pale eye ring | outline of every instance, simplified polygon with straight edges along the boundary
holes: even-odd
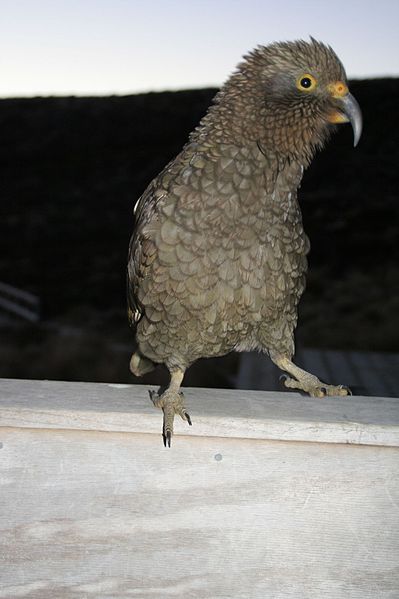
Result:
[[[317,83],[316,79],[311,74],[307,73],[306,73],[302,75],[297,79],[296,85],[299,90],[307,92],[311,91],[316,87]]]

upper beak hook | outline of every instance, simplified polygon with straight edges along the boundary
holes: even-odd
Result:
[[[352,94],[348,93],[340,99],[342,103],[342,108],[344,113],[347,117],[352,125],[354,136],[354,148],[358,143],[362,133],[363,123],[362,113],[359,105],[356,99]]]

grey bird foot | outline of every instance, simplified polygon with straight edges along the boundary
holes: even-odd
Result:
[[[191,419],[185,408],[184,401],[184,394],[181,392],[172,391],[167,389],[165,392],[160,395],[155,391],[149,391],[150,397],[155,407],[162,409],[164,414],[163,423],[163,438],[164,446],[170,447],[173,434],[173,423],[175,414],[180,415],[183,420],[187,421],[190,426],[192,425]]]
[[[349,388],[343,385],[334,386],[323,383],[318,378],[311,375],[304,377],[299,380],[289,377],[286,375],[281,375],[280,380],[284,382],[284,385],[288,388],[301,390],[313,397],[322,398],[326,396],[347,396],[352,394]]]

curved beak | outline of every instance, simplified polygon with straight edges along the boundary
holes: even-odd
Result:
[[[348,93],[348,94],[341,98],[342,108],[344,114],[352,125],[354,136],[354,148],[358,143],[362,132],[363,122],[361,110],[359,105],[356,99],[352,94]]]
[[[332,94],[335,101],[336,110],[328,116],[329,122],[336,124],[350,122],[352,126],[354,135],[354,146],[356,146],[361,136],[363,119],[360,107],[354,96],[347,91],[347,87],[343,88],[343,93],[336,94]]]

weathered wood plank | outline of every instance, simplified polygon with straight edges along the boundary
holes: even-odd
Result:
[[[185,392],[188,410],[193,418],[193,428],[177,418],[175,428],[177,435],[287,440],[316,442],[349,443],[368,445],[399,446],[399,400],[395,398],[358,397],[315,399],[292,393],[283,393],[234,390],[194,389],[186,388]],[[2,379],[0,383],[0,426],[12,426],[30,428],[50,428],[160,434],[162,416],[159,410],[154,409],[145,386],[83,383],[69,383],[54,381],[25,381],[13,379]]]
[[[194,389],[186,389],[187,402],[195,423],[192,429],[182,422],[176,422],[177,434],[172,449],[165,449],[160,442],[161,415],[150,403],[147,387],[120,385],[0,380],[0,598],[61,599],[183,597],[201,599],[396,599],[399,595],[399,500],[398,399],[361,398],[314,400],[296,394]]]
[[[395,599],[399,596],[398,453],[397,448],[207,437],[181,437],[171,450],[164,449],[152,435],[78,431],[77,430],[0,429],[0,598],[25,597],[32,599],[76,599],[136,597],[150,599],[164,597],[202,599]]]

